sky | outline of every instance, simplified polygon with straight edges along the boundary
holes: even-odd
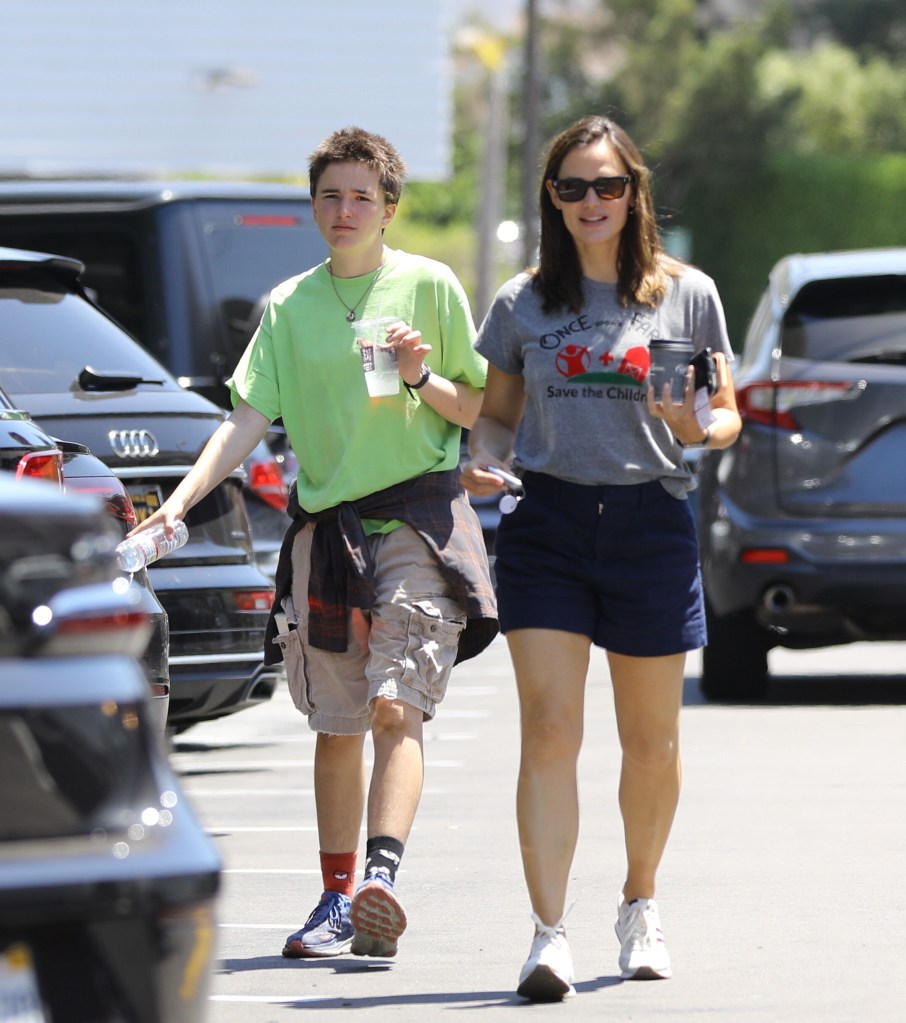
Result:
[[[444,0],[451,12],[454,24],[461,21],[468,15],[475,13],[480,14],[482,20],[497,28],[507,28],[511,26],[518,15],[525,5],[525,0]]]

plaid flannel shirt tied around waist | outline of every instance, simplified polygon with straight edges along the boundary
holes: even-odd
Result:
[[[292,586],[292,549],[296,535],[308,522],[314,522],[309,591],[309,643],[320,649],[343,653],[347,648],[347,611],[352,607],[370,612],[374,598],[374,566],[361,518],[404,521],[419,534],[466,613],[467,622],[460,638],[457,663],[481,653],[499,631],[495,598],[481,528],[461,483],[458,469],[429,473],[358,499],[313,514],[298,506],[295,487],[291,489],[288,511],[293,520],[282,543],[276,576],[276,596],[265,634],[265,664],[274,664],[283,658],[278,644],[276,616]]]

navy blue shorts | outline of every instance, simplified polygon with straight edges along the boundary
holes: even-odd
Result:
[[[707,642],[696,526],[688,501],[672,497],[658,481],[635,485],[586,486],[565,482],[546,475],[526,473],[525,496],[512,514],[502,516],[498,527],[495,565],[500,623],[503,633],[522,628],[558,629],[587,635],[596,646],[628,656],[662,656],[698,649]]]

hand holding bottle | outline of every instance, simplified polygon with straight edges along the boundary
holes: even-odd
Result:
[[[183,520],[176,520],[172,537],[167,537],[165,525],[161,524],[136,533],[120,543],[116,549],[119,565],[124,571],[133,573],[184,545],[188,538],[188,530]]]

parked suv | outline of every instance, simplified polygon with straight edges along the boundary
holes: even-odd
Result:
[[[83,266],[76,260],[0,248],[0,377],[9,396],[55,438],[83,442],[125,482],[139,520],[156,510],[182,479],[225,414],[205,398],[182,388],[168,372],[88,299],[78,280]],[[270,698],[281,674],[263,664],[264,630],[274,592],[273,582],[253,563],[249,523],[242,495],[243,474],[237,472],[194,507],[187,516],[188,544],[148,569],[153,588],[168,614],[170,634],[170,726],[178,731],[197,721],[220,717]]]
[[[50,483],[53,489],[73,494],[87,494],[99,501],[118,531],[118,541],[135,525],[136,519],[131,500],[124,484],[107,466],[83,445],[52,438],[33,421],[26,411],[16,408],[0,387],[0,471],[10,473],[17,479],[37,479]],[[150,637],[140,660],[148,679],[152,699],[150,705],[157,734],[165,738],[170,691],[168,657],[169,636],[166,612],[153,591],[146,568],[130,577],[129,588],[133,607],[146,615],[150,624]]]
[[[702,456],[699,474],[699,522],[710,638],[703,654],[702,691],[713,700],[762,698],[768,685],[768,652],[771,647],[816,648],[859,640],[906,640],[906,248],[787,256],[774,267],[748,329],[741,358],[734,375],[743,430],[735,447]]]
[[[308,190],[299,186],[241,182],[86,180],[37,180],[0,181],[0,244],[70,256],[86,264],[82,280],[99,304],[186,387],[199,393],[226,410],[232,407],[226,383],[262,315],[266,298],[275,285],[321,261],[328,252],[313,219]],[[245,498],[252,526],[254,552],[260,568],[273,576],[280,544],[287,526],[285,477],[293,460],[279,423],[265,444],[259,445],[246,464]]]
[[[70,256],[85,263],[83,282],[104,308],[184,385],[227,409],[230,403],[224,381],[230,376],[263,311],[263,302],[275,285],[323,260],[328,252],[314,222],[308,190],[297,186],[241,182],[78,180],[0,181],[0,244]]]
[[[222,867],[216,850],[200,825],[166,757],[149,712],[147,684],[135,659],[147,643],[149,625],[118,574],[114,553],[120,532],[96,499],[66,494],[48,484],[0,471],[0,1019],[14,1023],[126,1023],[200,1023],[205,1017],[215,949],[216,904]]]

